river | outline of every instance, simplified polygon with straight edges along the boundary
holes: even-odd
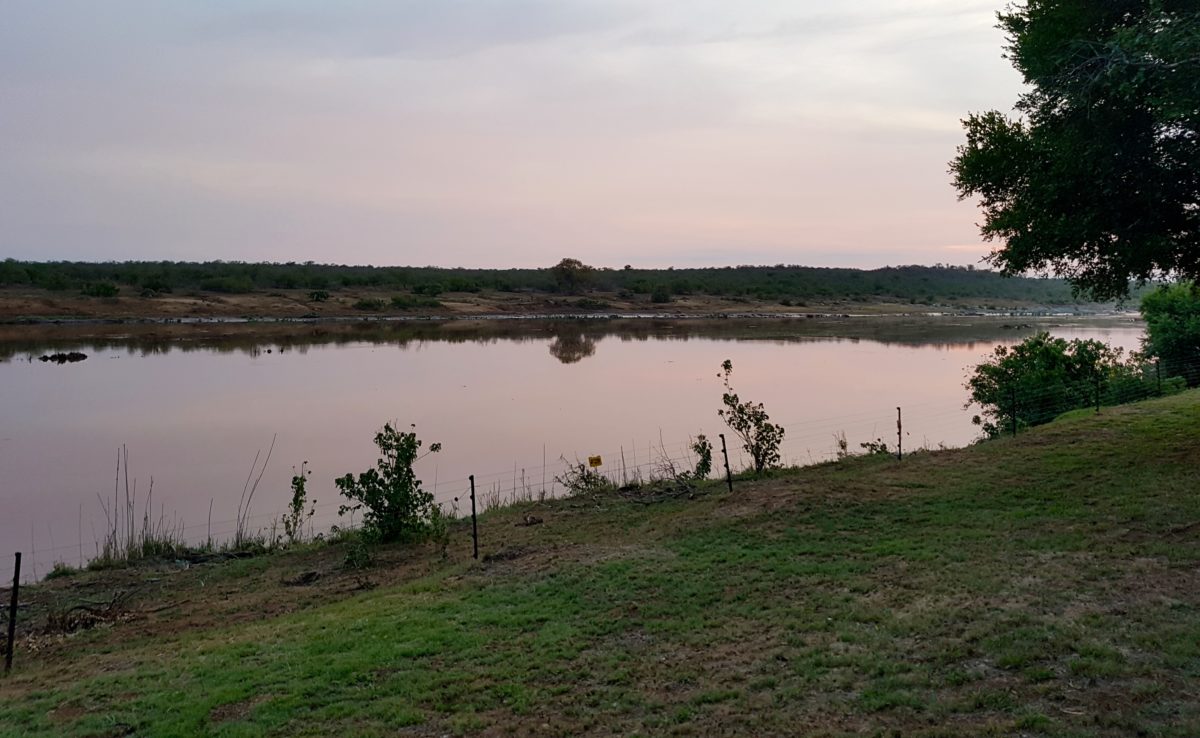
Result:
[[[702,432],[714,440],[725,430],[717,415],[723,389],[718,374],[722,360],[733,361],[732,384],[742,398],[763,403],[772,420],[785,426],[784,461],[803,465],[834,456],[836,434],[844,433],[851,451],[874,438],[895,445],[897,407],[902,408],[906,449],[963,446],[978,436],[963,384],[970,368],[1001,343],[1014,343],[1042,328],[1065,338],[1095,338],[1135,350],[1144,328],[1131,319],[940,318],[830,319],[479,321],[314,327],[297,336],[167,339],[133,335],[84,340],[61,336],[48,326],[44,337],[0,345],[0,574],[14,550],[26,551],[29,575],[44,575],[56,560],[76,565],[96,554],[96,540],[105,529],[104,505],[124,496],[125,481],[115,481],[118,450],[128,451],[130,486],[136,484],[139,521],[153,483],[153,518],[174,522],[189,541],[231,537],[252,461],[273,451],[250,505],[249,525],[263,529],[286,508],[292,471],[306,461],[317,506],[313,531],[338,522],[336,477],[374,464],[373,433],[389,420],[443,447],[417,464],[419,475],[442,503],[464,507],[468,475],[475,474],[480,499],[492,501],[518,493],[561,492],[554,480],[568,463],[599,455],[604,472],[619,479],[656,472],[668,458],[680,467],[690,464],[689,440]],[[88,359],[62,365],[37,360],[44,353],[81,351]],[[731,443],[732,464],[745,467],[745,455]]]

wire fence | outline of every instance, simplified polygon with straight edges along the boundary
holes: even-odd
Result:
[[[970,428],[972,406],[955,401],[934,401],[833,416],[778,422],[786,432],[779,448],[783,466],[803,466],[828,462],[864,449],[903,453],[954,447],[944,441]],[[694,439],[667,441],[659,440],[618,446],[608,451],[570,459],[563,457],[527,465],[516,463],[505,469],[473,475],[479,513],[515,503],[537,501],[561,496],[569,492],[563,477],[596,456],[600,460],[594,471],[619,487],[645,483],[695,469],[699,460]],[[990,410],[998,434],[1013,434],[1072,409],[1113,406],[1178,391],[1184,387],[1200,385],[1200,361],[1174,364],[1168,377],[1157,364],[1144,364],[1136,381],[1111,382],[1100,376],[1096,381],[1043,387],[1015,382],[1011,392]],[[228,543],[237,533],[249,530],[256,536],[282,535],[281,514],[275,511],[170,527],[182,542],[192,545]],[[101,540],[83,541],[72,544],[31,548],[26,554],[23,572],[30,579],[47,574],[58,562],[82,566],[100,552]],[[470,475],[424,482],[444,511],[456,518],[470,514]],[[338,527],[354,527],[356,520],[339,512],[346,501],[334,501],[313,505],[314,514],[304,524],[310,536]],[[727,433],[729,464],[735,475],[752,467],[752,460],[735,435]],[[719,441],[709,438],[714,447],[711,477],[724,476]],[[0,592],[13,575],[12,561],[0,561]]]

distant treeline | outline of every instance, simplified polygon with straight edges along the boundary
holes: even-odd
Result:
[[[658,302],[689,295],[799,301],[810,299],[895,299],[918,304],[957,299],[1030,301],[1045,304],[1079,303],[1066,282],[1056,279],[1008,277],[987,270],[952,266],[903,266],[869,270],[807,267],[792,265],[673,269],[588,268],[567,287],[554,269],[481,269],[350,266],[307,263],[177,262],[32,262],[9,259],[0,262],[0,286],[28,286],[109,298],[118,294],[150,296],[174,292],[244,293],[273,290],[298,289],[323,292],[356,289],[403,291],[431,297],[444,293],[485,291],[526,292],[600,291],[651,296]]]

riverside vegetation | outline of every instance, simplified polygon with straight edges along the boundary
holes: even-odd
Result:
[[[808,300],[885,300],[927,305],[950,300],[968,300],[982,304],[993,301],[1022,301],[1053,306],[1081,303],[1062,279],[1008,278],[987,270],[949,266],[901,266],[870,270],[823,268],[789,265],[667,269],[599,268],[568,258],[546,269],[449,269],[429,267],[382,267],[287,263],[179,262],[31,262],[8,259],[0,262],[0,287],[33,288],[94,298],[137,297],[152,299],[180,293],[240,294],[286,290],[298,291],[310,303],[326,303],[340,291],[366,290],[398,292],[391,297],[365,296],[351,306],[365,312],[438,308],[440,295],[484,292],[570,294],[597,291],[629,299],[638,296],[651,303],[668,303],[674,298],[696,295],[773,301],[803,307]]]
[[[965,449],[892,457],[872,455],[740,481],[732,494],[713,482],[693,496],[646,505],[606,491],[494,510],[480,520],[484,560],[470,558],[469,526],[451,522],[446,546],[380,545],[372,569],[346,569],[339,544],[295,548],[279,556],[146,572],[92,572],[31,587],[16,673],[0,682],[0,735],[389,735],[407,729],[430,734],[729,733],[1100,736],[1188,736],[1200,733],[1200,699],[1192,688],[1200,668],[1200,501],[1194,493],[1194,461],[1200,457],[1200,392],[1190,391],[1055,422]],[[118,616],[66,637],[47,628],[48,615],[128,591]]]

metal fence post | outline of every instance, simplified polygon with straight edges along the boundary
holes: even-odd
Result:
[[[478,537],[477,524],[476,503],[475,480],[474,475],[469,476],[471,491],[472,536],[473,538],[473,558],[478,560]]]
[[[15,631],[18,605],[21,563],[22,553],[15,552],[15,564],[7,631],[7,648],[5,656],[5,675],[11,671],[15,647]]]
[[[733,482],[728,457],[725,435],[723,433],[719,435],[722,445],[722,449],[728,489],[731,494],[733,491]]]

